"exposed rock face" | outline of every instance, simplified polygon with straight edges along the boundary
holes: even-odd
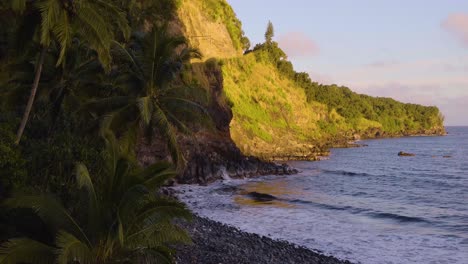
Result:
[[[195,132],[191,135],[179,134],[178,139],[183,154],[186,161],[186,167],[177,178],[178,183],[205,184],[222,179],[252,177],[272,174],[281,175],[298,173],[298,171],[285,164],[280,165],[272,162],[265,162],[258,158],[244,156],[231,138],[230,131],[230,123],[232,119],[232,111],[225,101],[223,94],[223,76],[220,69],[210,69],[206,68],[205,73],[209,82],[209,89],[211,101],[207,109],[209,114],[215,125],[215,129],[203,128],[192,128]],[[156,136],[151,143],[141,139],[137,147],[137,158],[144,167],[158,160],[167,159],[169,155],[164,140],[160,137]]]
[[[211,102],[208,108],[208,111],[216,127],[215,131],[202,130],[197,132],[195,136],[182,136],[180,141],[187,161],[187,166],[185,170],[178,179],[179,182],[186,183],[208,183],[219,179],[251,177],[269,174],[292,174],[298,172],[286,165],[279,165],[269,162],[265,162],[257,158],[244,156],[231,138],[230,131],[230,123],[233,116],[230,107],[227,105],[223,96],[223,76],[220,69],[206,69],[205,73],[208,77],[210,89]]]

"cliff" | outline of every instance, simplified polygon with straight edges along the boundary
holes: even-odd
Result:
[[[357,94],[345,87],[330,86],[318,84],[302,73],[296,73],[289,62],[285,61],[287,67],[279,67],[280,63],[271,59],[267,51],[260,45],[244,55],[242,51],[245,40],[240,22],[226,0],[180,0],[176,19],[172,23],[177,32],[185,35],[194,47],[199,48],[204,55],[203,61],[194,61],[190,70],[184,76],[184,81],[205,90],[207,101],[202,103],[206,106],[212,122],[196,120],[191,124],[192,135],[180,133],[179,140],[182,144],[187,167],[178,180],[182,182],[204,183],[227,177],[240,177],[274,173],[294,173],[287,167],[261,161],[264,160],[315,160],[318,156],[327,155],[327,148],[334,146],[348,146],[348,141],[363,138],[390,137],[424,134],[429,135],[437,135],[444,134],[443,119],[437,108],[401,103],[388,98],[376,98]],[[144,164],[164,155],[164,150],[154,152],[157,147],[139,147],[139,158]]]

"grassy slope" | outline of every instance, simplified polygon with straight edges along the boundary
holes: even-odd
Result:
[[[324,104],[313,101],[308,103],[305,91],[294,82],[282,76],[274,65],[257,61],[254,54],[241,55],[237,36],[241,31],[240,26],[231,7],[223,0],[183,0],[179,13],[180,19],[185,26],[185,33],[189,36],[209,34],[218,44],[209,43],[202,40],[191,40],[195,45],[200,48],[207,58],[212,57],[223,58],[223,69],[225,93],[232,106],[234,117],[231,124],[231,134],[233,139],[245,154],[266,157],[292,155],[298,156],[316,146],[337,138],[350,137],[357,131],[372,131],[385,130],[381,123],[363,118],[348,120],[338,114],[335,109],[330,109]]]
[[[245,153],[261,156],[268,154],[268,156],[300,155],[300,152],[310,148],[330,138],[342,134],[351,133],[355,126],[363,130],[382,127],[379,123],[362,118],[351,125],[342,117],[333,110],[329,112],[326,105],[316,102],[307,102],[306,94],[303,89],[290,80],[281,76],[274,66],[257,61],[253,53],[242,57],[224,60],[223,72],[224,76],[224,86],[226,94],[233,106],[234,119],[231,124],[231,133],[234,140]]]
[[[223,0],[180,0],[180,7],[178,13],[179,18],[184,26],[184,32],[193,46],[198,48],[202,51],[205,59],[213,57],[220,58],[228,58],[242,55],[242,53],[239,47],[240,44],[236,34],[238,33],[233,24],[232,19],[234,13],[228,4]]]

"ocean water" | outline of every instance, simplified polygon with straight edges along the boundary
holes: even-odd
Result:
[[[294,162],[290,164],[301,170],[301,174],[290,176],[271,176],[246,180],[227,180],[207,186],[180,186],[180,198],[186,202],[191,209],[203,216],[238,227],[242,230],[293,242],[321,252],[358,263],[370,264],[381,263],[417,263],[426,264],[437,263],[468,264],[468,127],[448,127],[449,136],[440,137],[413,137],[362,141],[369,147],[349,149],[333,149],[328,160],[316,162]],[[246,193],[255,192],[273,194],[278,200],[267,202],[255,202]],[[397,157],[399,151],[415,153],[415,157]]]

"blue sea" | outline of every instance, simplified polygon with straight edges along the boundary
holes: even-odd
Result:
[[[332,149],[329,159],[317,162],[290,162],[291,165],[301,170],[301,174],[290,176],[270,176],[253,179],[237,180],[227,180],[207,186],[181,186],[180,198],[188,203],[190,208],[201,215],[237,227],[242,230],[292,242],[318,251],[357,263],[371,264],[380,263],[445,263],[449,264],[468,263],[468,127],[447,127],[449,135],[441,137],[411,137],[360,141],[368,147],[345,149]],[[257,202],[248,197],[249,192],[267,193],[279,199],[269,202]],[[400,157],[396,154],[401,151],[415,153],[415,157]]]

